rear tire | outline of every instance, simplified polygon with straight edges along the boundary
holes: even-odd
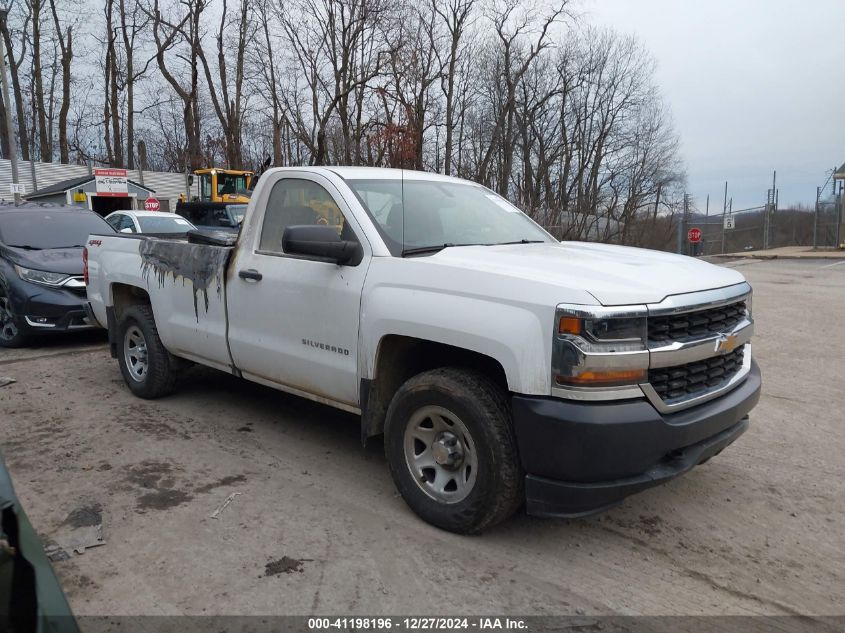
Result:
[[[174,390],[177,374],[176,369],[177,359],[168,352],[159,338],[151,306],[147,305],[135,305],[125,311],[118,326],[118,359],[121,372],[128,387],[137,396],[147,399],[153,399],[170,394]]]
[[[0,347],[11,348],[18,348],[26,345],[28,338],[23,329],[21,319],[13,314],[10,301],[7,292],[4,288],[0,288]]]
[[[462,534],[477,533],[507,519],[524,501],[524,476],[519,459],[507,393],[481,373],[457,368],[440,368],[414,376],[401,386],[389,405],[385,429],[385,450],[392,477],[403,499],[422,519],[440,528]]]

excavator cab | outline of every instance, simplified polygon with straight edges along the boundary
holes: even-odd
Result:
[[[212,168],[195,170],[195,174],[199,179],[199,201],[206,202],[229,203],[245,203],[249,201],[250,189],[253,172],[249,171]]]

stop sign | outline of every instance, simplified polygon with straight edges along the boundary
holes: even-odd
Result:
[[[146,199],[144,203],[144,209],[147,211],[160,211],[160,203],[157,198],[151,197]]]
[[[694,227],[688,230],[688,241],[692,243],[697,243],[701,241],[702,233],[699,228]]]

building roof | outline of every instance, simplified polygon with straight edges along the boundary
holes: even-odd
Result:
[[[68,190],[76,189],[94,180],[94,175],[86,175],[86,176],[68,179],[60,181],[46,187],[41,188],[31,193],[24,196],[25,199],[30,199],[62,193]],[[127,180],[127,182],[139,188],[155,194],[155,190],[140,184],[132,180]]]
[[[833,177],[834,180],[845,180],[845,163],[844,163],[834,172]]]

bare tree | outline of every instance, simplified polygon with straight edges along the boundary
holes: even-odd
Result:
[[[455,118],[455,101],[456,73],[458,69],[462,51],[462,42],[467,28],[473,21],[473,10],[477,0],[448,0],[444,3],[440,0],[431,0],[431,8],[442,20],[448,32],[449,50],[444,66],[448,69],[442,79],[442,87],[445,99],[445,140],[444,171],[446,175],[450,175],[452,171]]]
[[[201,60],[214,110],[222,128],[225,140],[226,164],[232,168],[241,168],[243,161],[241,150],[241,128],[245,101],[243,94],[246,52],[247,45],[255,34],[252,17],[252,3],[248,0],[240,0],[236,19],[227,19],[227,0],[223,0],[223,8],[216,38],[217,52],[217,77],[213,78],[211,69],[201,43],[198,46],[197,54]],[[225,36],[228,27],[235,27],[237,35],[234,45],[227,50]],[[227,53],[234,58],[233,78],[229,76],[229,67],[227,63]]]
[[[499,48],[500,59],[498,67],[500,79],[504,80],[502,100],[494,117],[491,142],[479,165],[478,177],[481,182],[488,182],[491,162],[497,149],[502,149],[502,161],[497,190],[501,194],[506,196],[513,163],[513,126],[515,115],[517,86],[534,61],[550,44],[549,31],[552,25],[563,16],[568,0],[562,0],[547,11],[545,16],[537,20],[534,6],[529,6],[516,0],[505,0],[492,5],[489,18],[492,23]]]
[[[68,115],[71,103],[71,66],[73,58],[73,24],[68,24],[63,28],[59,17],[59,13],[57,9],[56,0],[49,0],[57,44],[60,52],[60,62],[62,70],[62,86],[61,103],[58,121],[58,135],[60,163],[67,163],[69,159],[68,126]]]
[[[183,154],[182,169],[193,170],[201,167],[203,163],[201,141],[201,118],[199,106],[199,84],[198,77],[199,57],[202,46],[200,24],[203,12],[207,6],[205,0],[180,0],[181,12],[177,12],[173,19],[169,19],[163,14],[158,0],[154,0],[153,5],[148,13],[151,17],[157,64],[161,74],[182,102],[186,145]],[[186,84],[179,81],[174,74],[174,67],[169,60],[169,52],[186,66],[189,79]]]
[[[32,17],[31,46],[31,73],[34,89],[32,114],[37,127],[38,134],[39,160],[46,162],[52,162],[51,141],[47,128],[47,113],[45,109],[45,96],[42,75],[42,25],[44,4],[42,0],[28,0],[28,6]]]
[[[125,121],[125,130],[127,167],[132,170],[135,166],[135,117],[136,113],[135,96],[135,87],[137,82],[145,76],[154,57],[149,57],[141,66],[136,66],[136,58],[135,54],[139,43],[139,35],[144,33],[149,23],[149,19],[142,10],[137,0],[118,0],[120,34],[123,46],[124,71],[122,75],[122,83],[126,96]]]

